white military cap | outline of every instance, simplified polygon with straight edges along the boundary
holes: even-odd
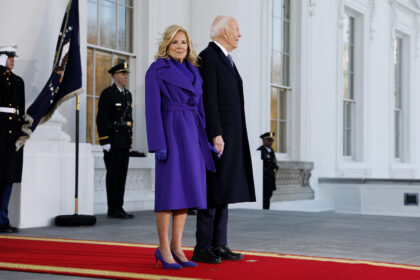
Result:
[[[4,45],[0,45],[0,55],[3,54],[7,55],[8,56],[17,56],[16,53],[17,45],[15,44],[8,44]]]

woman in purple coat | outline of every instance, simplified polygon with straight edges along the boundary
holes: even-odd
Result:
[[[182,249],[182,237],[188,208],[194,208],[203,209],[207,208],[206,199],[206,168],[215,173],[215,169],[211,154],[205,131],[205,120],[202,99],[202,79],[197,68],[197,57],[186,30],[180,26],[172,25],[167,28],[160,43],[155,62],[151,64],[146,74],[146,117],[148,144],[149,152],[154,152],[156,160],[155,193],[155,203],[156,221],[160,244],[155,253],[156,261],[160,260],[164,268],[176,269],[187,267],[197,266],[194,262],[188,261]],[[173,216],[172,237],[170,244],[168,239],[171,211]]]

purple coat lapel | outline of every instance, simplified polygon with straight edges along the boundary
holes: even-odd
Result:
[[[198,69],[194,66],[188,61],[184,61],[192,71],[195,77],[195,81],[194,86],[184,76],[176,67],[170,59],[165,59],[159,58],[157,61],[159,65],[163,68],[161,71],[161,79],[171,84],[176,86],[187,90],[197,94],[199,92],[201,92],[201,88],[202,80],[200,75]]]

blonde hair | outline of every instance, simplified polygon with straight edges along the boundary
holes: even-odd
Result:
[[[157,54],[155,55],[155,59],[162,58],[169,59],[168,48],[175,36],[178,32],[182,32],[186,35],[188,47],[187,54],[185,58],[187,60],[191,63],[196,66],[198,65],[197,63],[198,57],[192,45],[192,42],[188,33],[184,28],[178,25],[172,25],[168,27],[167,27],[159,44],[159,46]]]

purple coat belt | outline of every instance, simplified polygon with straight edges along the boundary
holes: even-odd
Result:
[[[181,110],[186,111],[190,111],[193,113],[196,122],[200,145],[204,161],[206,166],[209,171],[216,172],[216,169],[213,161],[208,142],[207,137],[196,107],[194,106],[188,106],[183,104],[177,103],[162,103],[162,111],[176,111]]]

